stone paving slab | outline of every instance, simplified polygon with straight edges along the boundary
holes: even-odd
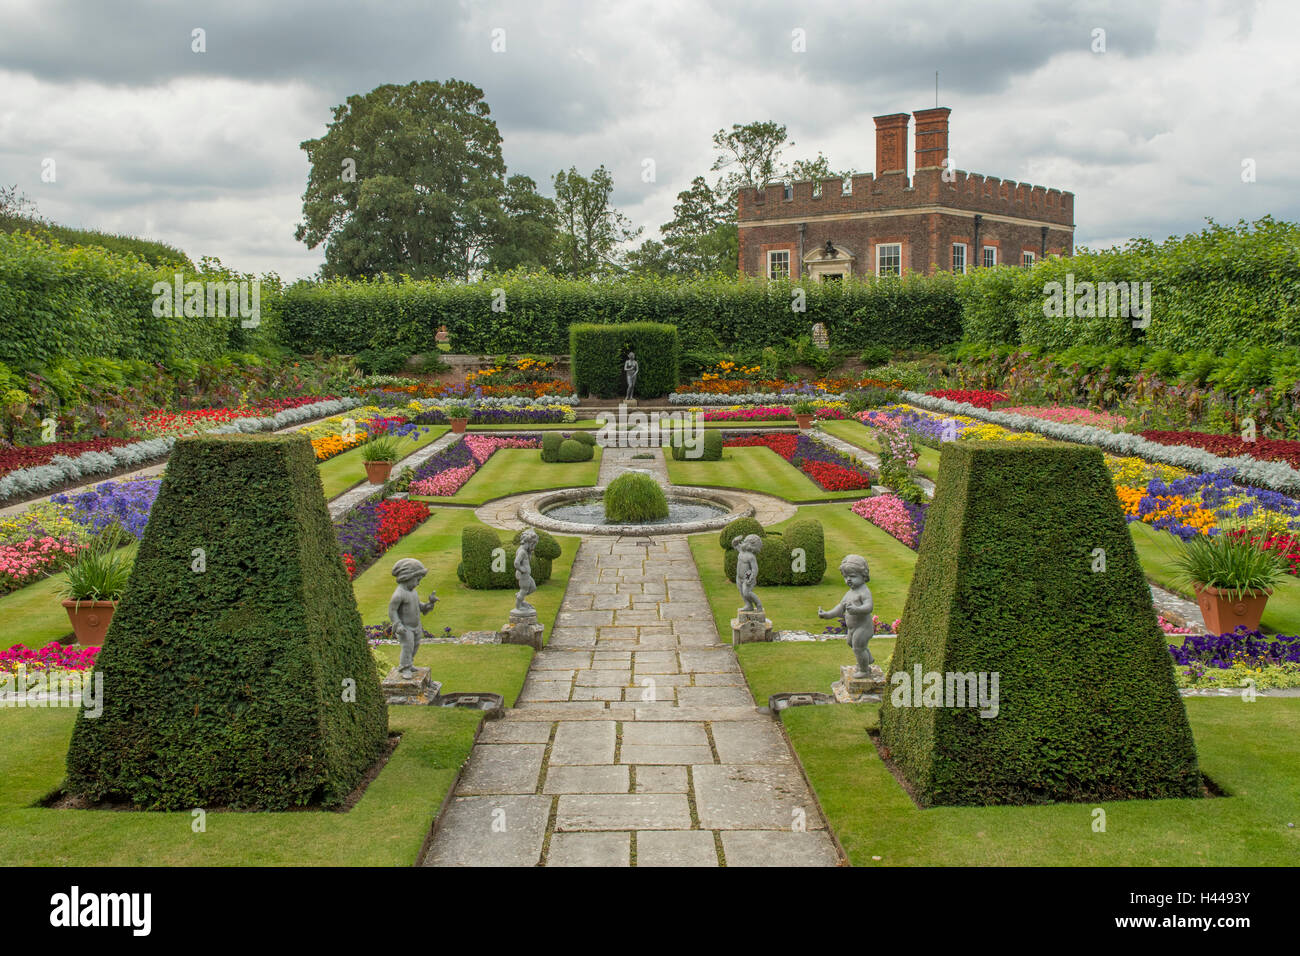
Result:
[[[425,862],[426,866],[533,866],[539,861],[554,797],[538,795],[499,795],[453,798],[440,819],[438,831]]]
[[[612,721],[569,721],[560,723],[556,729],[549,761],[551,765],[578,764],[613,765],[616,740],[616,724]]]
[[[486,794],[535,793],[540,775],[545,749],[545,744],[484,744],[475,746],[465,767],[457,793],[467,795]]]
[[[556,832],[579,831],[657,829],[670,830],[686,830],[691,828],[691,818],[687,797],[683,794],[585,794],[587,795],[560,795],[555,824]]]
[[[711,765],[693,765],[692,773],[696,798],[696,807],[701,827],[711,829],[790,829],[802,817],[807,830],[823,828],[824,824],[800,773],[794,766],[778,767],[763,765]]]
[[[818,867],[839,865],[839,856],[829,835],[824,830],[809,830],[805,832],[794,832],[788,830],[722,831],[721,839],[728,867],[770,867],[773,860],[779,860],[782,867]]]
[[[637,832],[637,867],[715,867],[719,866],[714,835],[709,831],[660,831],[649,830]]]
[[[630,788],[630,768],[622,765],[576,766],[555,765],[548,769],[543,793],[571,794],[629,793]]]
[[[591,832],[557,832],[552,836],[547,856],[546,866],[578,867],[630,866],[630,834],[614,832],[603,833]]]

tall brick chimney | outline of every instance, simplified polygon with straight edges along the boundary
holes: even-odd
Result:
[[[876,176],[892,173],[907,173],[907,143],[910,114],[899,113],[874,117],[876,128]]]
[[[948,119],[951,109],[939,107],[914,112],[916,123],[915,168],[918,172],[923,169],[944,168],[948,155]]]

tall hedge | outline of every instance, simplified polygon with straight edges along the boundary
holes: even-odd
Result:
[[[103,713],[97,718],[77,715],[67,759],[69,792],[93,798],[125,800],[145,809],[173,810],[218,806],[280,810],[318,801],[327,807],[340,804],[382,752],[387,736],[387,712],[353,592],[338,551],[310,441],[303,435],[227,435],[182,439],[175,446],[141,542],[124,599],[115,614],[95,668],[103,678]]]
[[[570,349],[573,386],[578,395],[592,394],[602,398],[623,397],[626,393],[626,378],[623,366],[629,351],[635,351],[638,368],[634,396],[640,398],[658,397],[672,392],[678,386],[681,348],[677,327],[662,323],[640,322],[607,324],[578,324],[570,327]]]
[[[1152,607],[1151,596],[1099,449],[1050,443],[954,442],[944,445],[933,504],[926,521],[881,707],[881,738],[924,805],[984,805],[1198,796],[1201,786],[1194,741],[1173,676],[1173,663]],[[975,707],[901,706],[902,674],[912,683],[918,667],[922,674],[999,674],[997,716],[983,717]],[[913,705],[923,688],[911,687]]]

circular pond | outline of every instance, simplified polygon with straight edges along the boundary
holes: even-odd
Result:
[[[640,523],[649,526],[701,521],[728,514],[731,509],[702,499],[680,498],[669,494],[668,499],[669,514],[666,518],[652,519]],[[553,520],[579,524],[606,524],[603,498],[598,495],[586,498],[544,507],[540,513]]]
[[[553,532],[572,534],[599,534],[620,535],[689,533],[721,528],[734,519],[754,515],[752,504],[742,499],[706,490],[674,487],[667,493],[669,517],[635,524],[613,524],[605,522],[603,488],[574,488],[543,495],[519,505],[518,516],[524,523]]]

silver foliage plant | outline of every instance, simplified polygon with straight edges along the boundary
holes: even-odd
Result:
[[[726,395],[710,393],[673,393],[668,398],[669,403],[675,405],[698,406],[767,405],[787,405],[798,400],[811,400],[817,402],[846,401],[846,396],[842,393],[819,393],[815,394],[762,392]]]
[[[174,436],[142,440],[115,447],[107,451],[89,451],[75,457],[55,455],[49,464],[15,470],[0,478],[0,501],[50,491],[66,484],[110,473],[122,468],[142,467],[168,456],[175,442]],[[209,431],[214,434],[247,433],[282,429],[300,422],[341,413],[360,404],[358,399],[349,397],[323,401],[281,411],[272,417],[249,417],[237,419]]]
[[[908,403],[928,410],[980,419],[1016,431],[1035,432],[1049,438],[1094,446],[1119,456],[1134,457],[1179,468],[1196,473],[1207,474],[1227,469],[1235,470],[1237,479],[1246,484],[1273,490],[1294,496],[1300,493],[1300,472],[1281,462],[1259,460],[1246,455],[1227,458],[1214,455],[1204,450],[1184,445],[1164,445],[1130,433],[1118,433],[1091,426],[1055,422],[1030,416],[983,409],[973,405],[904,390],[899,396]]]
[[[577,395],[544,395],[536,398],[517,396],[486,396],[478,398],[462,397],[426,398],[413,400],[424,410],[439,409],[449,405],[470,405],[476,408],[518,409],[549,405],[560,405],[571,406],[578,403]]]

